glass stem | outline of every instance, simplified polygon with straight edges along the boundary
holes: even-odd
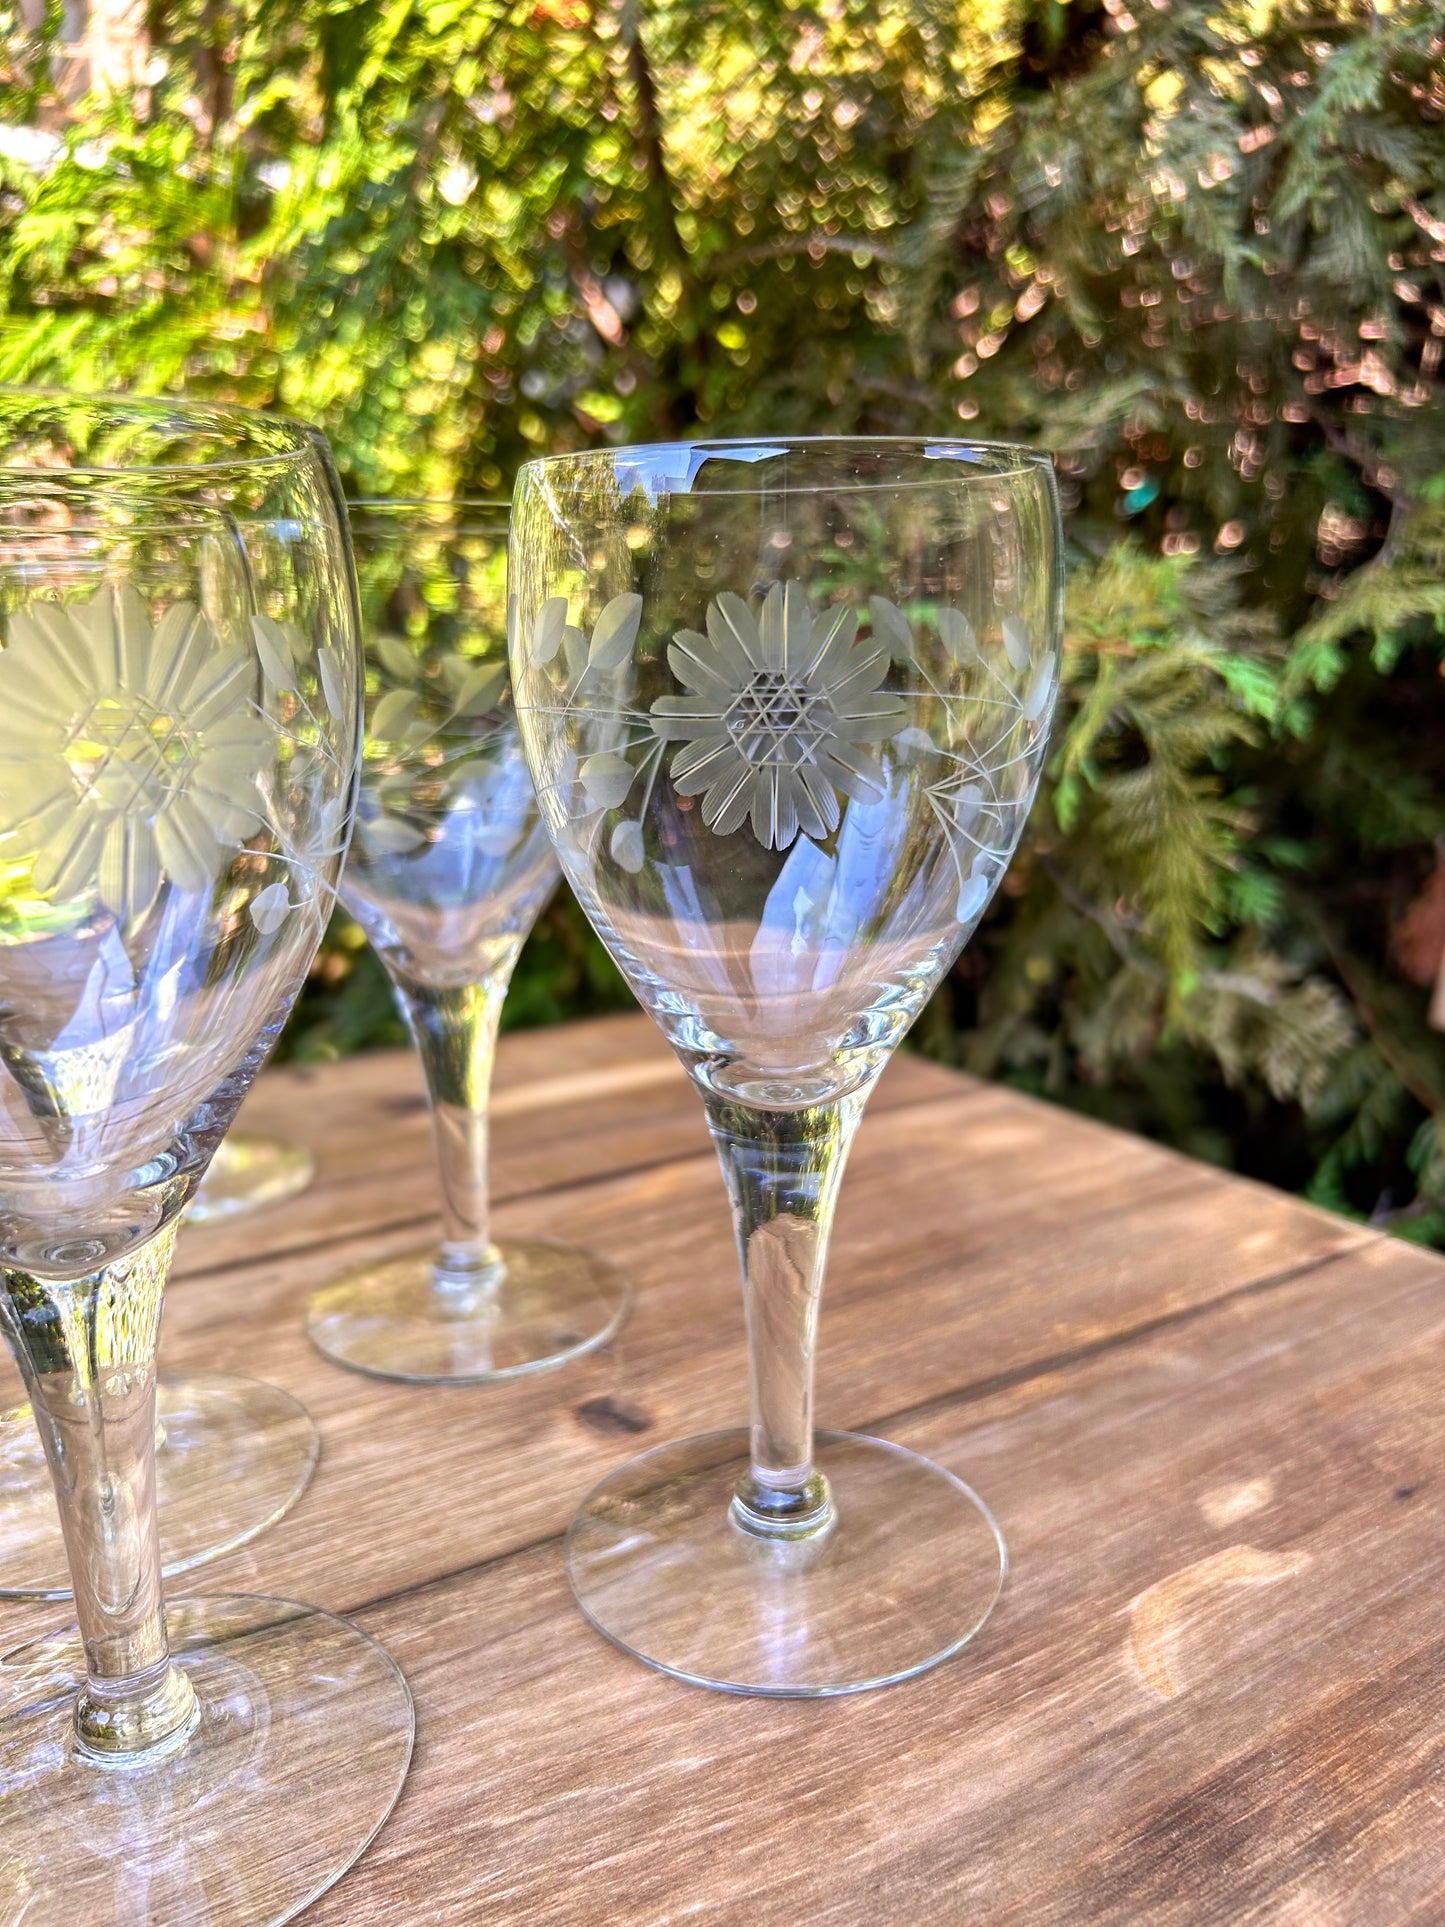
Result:
[[[859,1091],[829,1104],[792,1111],[761,1110],[706,1091],[703,1099],[731,1201],[742,1272],[751,1377],[751,1464],[731,1504],[734,1524],[759,1536],[787,1540],[814,1536],[831,1526],[834,1514],[827,1484],[812,1463],[812,1402],[817,1321],[832,1217],[847,1155],[867,1094]]]
[[[421,1058],[429,1095],[442,1191],[444,1238],[434,1275],[438,1288],[467,1298],[490,1294],[500,1281],[501,1269],[490,1235],[488,1172],[488,1103],[500,1018],[510,977],[521,947],[519,942],[487,977],[468,985],[437,987],[397,976],[394,980],[400,1005]]]
[[[87,1679],[75,1706],[75,1741],[78,1752],[99,1765],[141,1765],[177,1748],[193,1731],[200,1713],[189,1679],[170,1661],[164,1614],[155,1495],[155,1378],[162,1303],[176,1233],[173,1223],[128,1257],[88,1274],[64,1280],[41,1279],[14,1269],[0,1272],[0,1321],[24,1378],[54,1484],[85,1655]]]

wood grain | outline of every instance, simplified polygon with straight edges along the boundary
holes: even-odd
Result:
[[[907,1686],[827,1704],[745,1702],[675,1685],[611,1649],[575,1612],[561,1568],[560,1534],[585,1487],[644,1445],[744,1418],[745,1360],[731,1228],[697,1100],[648,1024],[615,1020],[503,1041],[495,1138],[499,1228],[575,1238],[620,1262],[637,1287],[633,1316],[608,1352],[528,1382],[430,1390],[368,1381],[322,1361],[300,1330],[305,1294],[352,1264],[423,1241],[436,1227],[429,1143],[413,1065],[396,1055],[262,1079],[245,1121],[306,1137],[320,1154],[319,1185],[262,1222],[187,1233],[162,1345],[166,1364],[253,1371],[302,1397],[323,1433],[321,1470],[294,1512],[259,1540],[178,1589],[274,1591],[352,1613],[393,1651],[418,1696],[417,1761],[400,1807],[363,1862],[306,1917],[321,1927],[455,1923],[912,1927],[919,1922],[1289,1922],[1313,1927],[1445,1917],[1445,1816],[1434,1792],[1445,1747],[1445,1542],[1437,1530],[1444,1426],[1445,1263],[1288,1199],[1059,1111],[904,1058],[891,1067],[859,1134],[843,1193],[822,1317],[820,1422],[880,1432],[942,1461],[985,1494],[1008,1536],[1013,1569],[999,1611],[963,1656]],[[56,1615],[10,1608],[16,1640]]]
[[[492,1194],[495,1201],[644,1167],[685,1151],[702,1152],[709,1146],[701,1105],[674,1054],[646,1018],[604,1018],[568,1027],[565,1051],[559,1051],[556,1032],[532,1032],[502,1040],[493,1097]],[[431,1130],[418,1060],[411,1051],[374,1052],[327,1068],[285,1068],[263,1075],[241,1111],[235,1129],[290,1136],[311,1146],[317,1157],[317,1180],[308,1190],[268,1213],[266,1247],[272,1257],[325,1245],[346,1231],[354,1235],[408,1223],[431,1236],[438,1198]],[[177,1250],[177,1279],[256,1256],[255,1223],[243,1219],[188,1228]],[[872,1104],[882,1110],[929,1096],[957,1095],[961,1081],[917,1056],[899,1055],[889,1064]]]
[[[1438,1920],[1445,1909],[1442,1821],[1427,1792],[1445,1752],[1439,1599],[1445,1556],[1431,1499],[1445,1433],[1436,1392],[1445,1318],[1439,1263],[1377,1246],[1345,1255],[1288,1284],[1208,1307],[1016,1387],[938,1403],[887,1433],[971,1478],[995,1504],[1015,1561],[1003,1603],[977,1643],[947,1667],[893,1692],[824,1704],[733,1702],[650,1675],[590,1632],[571,1605],[554,1546],[538,1547],[361,1613],[413,1680],[424,1742],[396,1820],[317,1923],[373,1919],[447,1922],[1038,1921]],[[1152,1585],[1231,1543],[1207,1518],[1203,1501],[1224,1482],[1265,1477],[1272,1492],[1241,1538],[1292,1573],[1264,1586],[1217,1586],[1173,1628],[1180,1692],[1164,1699],[1140,1673],[1131,1636],[1136,1602]]]

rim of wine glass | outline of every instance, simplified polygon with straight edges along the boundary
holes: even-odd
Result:
[[[955,454],[1007,457],[1012,467],[905,482],[861,478],[822,485],[791,484],[791,492],[798,494],[846,489],[931,487],[964,480],[995,483],[1040,470],[1054,475],[1053,454],[1018,443],[941,434],[902,436],[827,435],[809,436],[759,434],[745,437],[700,437],[568,451],[526,459],[518,469],[518,483],[532,472],[617,459],[669,450],[686,450],[725,455],[728,451],[770,449],[781,455],[814,450],[881,449],[910,450],[926,460],[930,450],[947,451],[939,459]],[[757,494],[761,488],[695,488],[691,480],[681,492],[710,496]]]
[[[284,466],[303,454],[330,451],[323,430],[290,417],[235,404],[104,392],[84,393],[50,387],[0,383],[0,419],[8,402],[26,402],[35,405],[37,414],[45,407],[157,420],[186,418],[204,433],[206,422],[254,430],[257,425],[291,438],[288,447],[221,452],[213,459],[191,462],[79,463],[62,467],[7,461],[0,455],[0,482],[9,475],[37,478],[62,487],[71,479],[113,479],[130,476],[210,476],[227,469],[253,470],[271,466]]]

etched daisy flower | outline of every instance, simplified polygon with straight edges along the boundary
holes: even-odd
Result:
[[[0,711],[8,720],[0,750],[0,837],[31,861],[34,887],[63,899],[94,893],[118,919],[143,917],[167,878],[188,892],[208,888],[218,875],[220,852],[234,849],[259,825],[259,796],[254,779],[274,745],[274,727],[252,706],[257,660],[244,648],[221,644],[207,618],[188,602],[171,606],[153,629],[139,594],[124,586],[115,597],[105,589],[84,605],[35,600],[9,618],[7,644],[0,656]]]
[[[755,617],[741,598],[725,591],[708,604],[706,637],[692,630],[678,630],[668,651],[669,664],[688,695],[658,698],[651,707],[654,732],[666,742],[679,742],[669,769],[674,789],[684,795],[702,794],[703,821],[718,834],[732,832],[750,815],[753,832],[764,847],[787,849],[800,832],[820,840],[838,825],[841,795],[872,802],[884,792],[883,771],[865,745],[878,743],[897,729],[907,707],[900,698],[879,690],[890,666],[889,650],[874,642],[857,644],[858,613],[839,606],[813,618],[801,583],[773,584]]]

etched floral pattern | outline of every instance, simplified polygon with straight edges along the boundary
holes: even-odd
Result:
[[[1056,667],[1051,650],[1036,651],[1026,623],[1010,613],[982,641],[965,611],[936,601],[910,613],[874,594],[863,611],[841,603],[814,613],[802,582],[773,583],[754,610],[737,594],[721,593],[707,605],[706,632],[678,629],[667,649],[667,663],[682,693],[658,696],[646,709],[636,703],[633,649],[644,612],[639,595],[615,596],[600,613],[590,642],[569,620],[566,599],[551,597],[536,611],[526,651],[528,706],[548,708],[556,657],[564,659],[566,710],[586,712],[585,754],[568,751],[541,780],[566,797],[589,847],[609,816],[608,850],[620,868],[636,875],[647,861],[643,822],[663,763],[676,794],[701,798],[702,821],[719,836],[747,827],[764,847],[786,851],[800,834],[822,842],[839,826],[843,801],[877,802],[891,780],[884,765],[913,774],[943,833],[956,876],[955,915],[966,926],[976,922],[1011,856],[1033,788],[1055,690]],[[885,687],[897,664],[905,687]]]
[[[36,890],[63,899],[93,893],[120,920],[143,918],[167,879],[183,890],[202,890],[215,880],[217,848],[234,849],[261,825],[262,800],[256,785],[257,771],[273,747],[275,727],[253,704],[257,659],[241,646],[222,644],[205,615],[189,602],[173,604],[153,628],[140,596],[129,586],[69,606],[40,598],[11,616],[0,662],[0,706],[9,723],[0,747],[0,845],[23,836]]]
[[[668,650],[668,663],[687,695],[657,698],[652,705],[654,728],[663,741],[679,743],[668,771],[675,791],[685,796],[702,794],[702,819],[719,834],[731,833],[747,818],[763,847],[787,849],[801,832],[820,840],[840,822],[839,795],[870,802],[883,794],[884,772],[868,748],[897,731],[907,712],[903,699],[879,689],[891,666],[887,649],[857,641],[858,612],[840,605],[813,617],[801,582],[772,585],[755,617],[741,597],[724,592],[709,603],[706,634],[680,629]]]
[[[476,812],[486,798],[492,773],[491,763],[510,736],[507,662],[447,651],[434,658],[399,636],[383,633],[370,640],[367,648],[380,685],[368,712],[362,792],[356,823],[356,837],[363,855],[372,861],[420,854],[435,840],[446,817],[458,810]]]
[[[166,883],[184,892],[213,892],[238,852],[268,834],[282,872],[256,891],[246,906],[257,933],[269,937],[300,903],[331,892],[346,832],[347,782],[329,737],[354,714],[353,675],[337,647],[324,643],[314,652],[315,696],[302,694],[300,661],[310,653],[299,630],[258,613],[250,617],[250,643],[223,639],[193,602],[174,603],[153,625],[139,593],[127,584],[72,604],[41,597],[9,616],[0,663],[0,707],[13,724],[0,743],[0,860],[26,862],[32,889],[59,904],[92,897],[123,926],[142,923]],[[324,723],[311,706],[317,697],[331,716]]]
[[[971,674],[967,694],[945,686],[930,672],[927,649],[914,624],[894,602],[876,595],[869,598],[872,632],[895,660],[906,664],[938,711],[931,728],[913,722],[894,736],[895,749],[921,765],[924,795],[945,836],[957,878],[956,919],[969,926],[977,920],[1011,857],[1034,786],[1034,770],[1042,754],[1055,687],[1056,668],[1050,651],[1036,659],[1027,626],[1014,614],[1001,619],[999,648],[982,645],[966,613],[945,603],[932,612],[933,626],[946,662]]]

